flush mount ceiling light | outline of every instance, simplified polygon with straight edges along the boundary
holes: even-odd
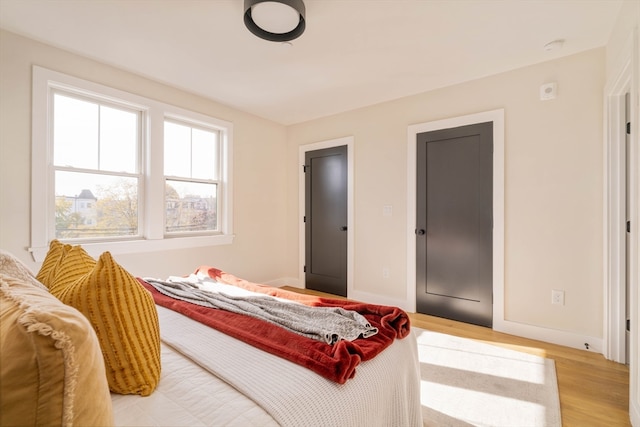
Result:
[[[286,42],[297,38],[305,31],[305,6],[302,0],[244,0],[244,22],[246,27],[255,35],[263,39],[276,42]]]

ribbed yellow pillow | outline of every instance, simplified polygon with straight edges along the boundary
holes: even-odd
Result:
[[[50,293],[57,297],[68,287],[76,281],[90,272],[94,269],[96,262],[81,246],[73,246],[64,254],[56,266],[52,273],[53,277],[49,284],[49,289]]]
[[[112,392],[123,394],[138,394],[144,396],[151,394],[157,385],[160,377],[160,342],[158,318],[156,308],[150,293],[130,274],[114,261],[110,253],[106,252],[101,255],[92,271],[63,290],[59,297],[61,301],[76,308],[88,318],[96,332],[104,358],[109,387]]]
[[[61,243],[60,241],[54,239],[50,243],[49,250],[37,275],[36,279],[47,287],[53,282],[57,265],[67,252],[71,249],[71,245]]]

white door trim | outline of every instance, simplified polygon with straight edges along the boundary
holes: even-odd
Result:
[[[629,57],[616,77],[605,89],[605,140],[603,157],[604,161],[603,221],[604,233],[604,304],[603,353],[606,358],[621,363],[626,363],[624,316],[626,309],[625,285],[626,275],[625,246],[626,224],[626,179],[625,172],[626,166],[625,129],[625,94],[631,90],[631,58]]]
[[[305,288],[305,274],[304,270],[305,262],[305,225],[304,221],[305,211],[305,177],[303,169],[305,162],[305,156],[307,152],[317,150],[347,145],[347,240],[347,297],[352,296],[354,287],[354,190],[354,136],[348,136],[340,138],[302,145],[299,148],[299,173],[298,177],[299,187],[298,195],[299,201],[299,270],[298,287]]]
[[[436,130],[451,128],[478,123],[493,122],[493,219],[494,223],[493,232],[493,292],[494,296],[493,321],[495,329],[497,321],[504,320],[504,110],[501,109],[408,126],[407,197],[407,286],[406,290],[408,311],[416,312],[416,240],[415,236],[416,222],[416,199],[417,193],[416,172],[417,150],[417,135],[421,133]]]
[[[640,118],[640,62],[638,29],[634,27],[621,52],[620,59],[607,81],[604,93],[604,156],[603,215],[603,266],[604,324],[603,328],[604,356],[609,359],[621,362],[625,360],[624,339],[624,261],[622,257],[624,253],[624,214],[621,210],[624,200],[624,178],[620,172],[620,162],[625,162],[624,145],[624,134],[621,126],[624,121],[622,104],[624,93],[629,92],[631,96],[630,115],[632,122],[630,140],[630,197],[630,210],[631,230],[629,256],[631,329],[630,338],[630,380],[629,409],[630,419],[633,426],[640,427],[640,340],[638,332],[640,328],[639,298],[640,276],[640,234],[639,230],[640,218],[639,206],[640,200]]]

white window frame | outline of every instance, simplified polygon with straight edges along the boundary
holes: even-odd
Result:
[[[142,111],[142,164],[144,180],[143,206],[139,207],[139,214],[145,217],[141,232],[142,238],[81,243],[92,256],[98,256],[106,250],[114,254],[160,251],[229,244],[233,243],[233,187],[232,183],[233,147],[233,127],[232,123],[92,82],[40,67],[33,66],[32,111],[32,173],[31,196],[31,246],[29,250],[36,262],[43,262],[49,243],[55,236],[54,210],[55,203],[54,190],[53,153],[50,128],[52,121],[50,115],[52,110],[51,93],[54,89],[77,93],[95,98],[127,105]],[[209,127],[220,130],[221,156],[221,187],[218,195],[221,205],[219,212],[220,233],[213,235],[185,236],[165,236],[164,225],[164,164],[163,151],[164,123],[165,119],[204,124]],[[163,213],[158,215],[152,215],[153,211]]]
[[[221,175],[223,158],[221,158],[222,150],[220,150],[217,163],[218,175],[215,179],[207,179],[179,176],[175,176],[164,174],[164,179],[165,183],[169,180],[189,182],[198,182],[208,184],[214,184],[217,186],[216,193],[216,212],[220,212],[222,208],[223,204],[220,196],[225,187],[223,178]],[[170,115],[165,115],[163,126],[168,122],[206,131],[218,130],[218,135],[220,145],[225,133],[216,127],[212,128],[208,123],[197,122],[191,119],[188,120],[183,117],[178,117]],[[165,236],[170,237],[180,236],[180,232],[171,232],[167,231],[165,226]],[[202,231],[197,231],[193,232],[186,232],[185,235],[195,235],[202,234]],[[222,227],[218,226],[215,232],[219,234]],[[210,233],[208,230],[204,233]]]
[[[124,101],[116,102],[112,99],[108,99],[101,94],[91,94],[85,90],[64,88],[56,84],[49,85],[48,100],[49,111],[53,111],[55,116],[54,99],[56,95],[95,104],[100,107],[105,106],[136,114],[137,118],[137,137],[135,171],[115,172],[111,170],[104,170],[97,166],[95,168],[74,166],[54,165],[54,155],[49,159],[53,176],[60,171],[66,172],[95,173],[136,179],[137,185],[138,201],[143,200],[145,185],[143,161],[143,150],[142,146],[146,136],[146,122],[147,108]],[[137,235],[117,235],[96,239],[106,242],[125,240],[138,240],[144,235],[141,226],[144,221],[144,204],[138,202]],[[55,144],[52,139],[52,134],[50,124],[53,123],[53,117],[48,114],[47,119],[51,121],[45,126],[48,130],[47,139],[49,153],[55,153],[52,148]],[[88,244],[91,238],[74,237],[62,239],[71,244]],[[54,238],[56,232],[55,219],[50,213],[47,217],[47,230],[53,230],[53,235],[49,238]],[[82,201],[79,208],[84,208]]]

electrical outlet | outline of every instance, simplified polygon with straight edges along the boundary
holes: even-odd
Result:
[[[552,290],[552,296],[551,300],[552,304],[560,305],[564,305],[565,301],[565,292],[562,290]]]
[[[382,271],[382,275],[384,279],[388,279],[390,276],[390,272],[388,267],[383,267]]]

